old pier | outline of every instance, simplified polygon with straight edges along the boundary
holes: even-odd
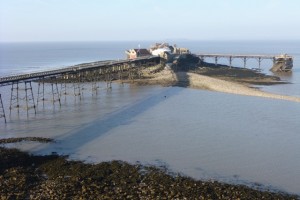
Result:
[[[273,61],[273,65],[271,69],[271,71],[291,71],[291,70],[293,66],[293,57],[286,54],[278,55],[248,55],[236,54],[238,55],[230,54],[208,54],[202,53],[204,54],[197,54],[197,55],[200,59],[204,61],[206,57],[207,58],[213,58],[215,62],[215,65],[217,65],[220,58],[224,58],[228,59],[229,63],[229,67],[232,67],[232,63],[233,59],[242,59],[245,69],[247,66],[247,61],[250,59],[256,59],[258,62],[258,69],[261,69],[261,64],[262,60],[268,59]]]
[[[55,105],[61,106],[61,97],[66,94],[67,87],[72,87],[74,97],[75,96],[81,96],[82,85],[87,82],[91,83],[91,91],[97,92],[97,82],[101,81],[105,81],[108,89],[112,88],[110,83],[114,80],[123,80],[123,78],[129,79],[133,81],[136,78],[141,78],[141,69],[150,68],[160,64],[160,57],[156,56],[146,56],[129,60],[109,61],[101,61],[81,64],[54,70],[44,71],[10,76],[0,77],[0,87],[5,86],[11,86],[9,109],[9,114],[15,109],[19,113],[21,108],[26,109],[28,117],[29,110],[33,110],[33,113],[36,114],[36,110],[38,106],[46,101],[45,95],[49,92],[44,89],[46,84],[50,85],[50,95],[51,97],[50,101]],[[4,104],[0,93],[0,118],[4,118],[5,124],[7,121]],[[32,82],[38,82],[37,96],[33,91]]]
[[[273,61],[272,71],[291,71],[293,64],[293,57],[286,54],[280,55],[243,55],[221,54],[191,54],[189,50],[185,48],[172,47],[164,43],[158,44],[148,51],[147,49],[135,49],[126,51],[127,56],[127,60],[96,61],[98,62],[85,63],[59,69],[8,76],[4,77],[0,77],[0,88],[3,86],[10,86],[11,88],[9,100],[9,115],[14,109],[19,114],[21,108],[25,109],[28,117],[30,109],[36,114],[38,105],[44,105],[47,100],[52,102],[53,106],[61,106],[61,98],[67,95],[67,89],[71,89],[74,96],[81,98],[82,91],[84,83],[88,82],[92,92],[97,93],[98,86],[98,82],[102,81],[106,82],[107,89],[111,89],[111,84],[113,80],[121,80],[126,79],[133,80],[136,78],[141,78],[143,69],[149,69],[155,66],[162,70],[164,66],[164,62],[176,63],[176,59],[183,59],[196,58],[203,61],[207,58],[213,58],[217,66],[219,58],[224,58],[229,60],[229,67],[232,67],[232,63],[233,59],[242,59],[244,63],[244,67],[247,68],[247,60],[252,59],[256,59],[261,69],[261,61],[265,59],[269,59]],[[0,118],[4,118],[5,124],[7,121],[4,102],[0,91]],[[37,82],[37,95],[34,94],[32,82]],[[49,90],[44,89],[46,84]],[[199,63],[195,63],[197,67]]]

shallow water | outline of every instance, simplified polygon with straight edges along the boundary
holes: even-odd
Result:
[[[24,143],[15,145],[24,150],[36,153],[49,153],[56,152],[69,155],[73,159],[80,159],[89,162],[97,162],[113,160],[123,160],[133,163],[138,161],[147,164],[166,165],[170,170],[200,179],[214,179],[228,182],[248,184],[258,183],[271,188],[299,194],[300,188],[300,149],[299,145],[300,137],[300,127],[299,120],[300,108],[299,103],[253,97],[249,97],[183,88],[175,87],[164,88],[153,86],[139,87],[135,86],[114,84],[112,90],[107,92],[103,84],[98,96],[92,96],[88,90],[84,92],[84,97],[81,101],[70,95],[60,109],[56,106],[54,110],[49,102],[44,110],[39,109],[38,113],[35,117],[30,112],[29,119],[25,120],[25,115],[21,116],[22,120],[18,120],[14,110],[12,120],[6,125],[1,124],[0,137],[15,137],[34,136],[51,137],[58,141],[53,144]]]
[[[27,112],[20,108],[20,115],[15,108],[9,116],[10,87],[0,87],[9,123],[4,124],[4,120],[0,117],[0,138],[34,136],[54,138],[57,142],[52,144],[38,144],[33,141],[10,145],[35,153],[49,153],[56,152],[69,155],[74,159],[79,159],[89,162],[98,162],[110,160],[123,160],[133,163],[138,161],[145,164],[166,165],[170,170],[201,179],[214,179],[234,183],[241,183],[251,185],[258,183],[270,188],[300,194],[300,103],[255,97],[235,95],[175,87],[140,86],[113,84],[112,90],[107,90],[105,83],[100,83],[98,94],[92,93],[90,85],[86,83],[81,100],[73,95],[73,88],[69,84],[67,96],[62,97],[62,106],[51,103],[50,85],[47,86],[46,100],[44,108],[40,102],[36,116],[31,109]],[[93,43],[44,43],[0,44],[0,76],[23,72],[33,71],[91,61],[124,58],[124,50],[138,46],[147,47],[154,42],[105,42]],[[300,97],[300,53],[299,42],[200,42],[183,41],[176,44],[190,48],[192,52],[219,53],[262,53],[273,54],[288,53],[295,57],[293,73],[289,74],[283,73],[279,74],[283,80],[289,81],[293,84],[270,86],[262,86],[263,90]],[[267,74],[271,63],[263,61],[263,69]],[[257,60],[248,61],[249,67],[257,67]],[[234,66],[242,66],[241,60],[234,60]],[[34,94],[37,99],[37,84],[33,83]],[[227,60],[219,61],[228,64]],[[24,89],[20,92],[24,96]]]

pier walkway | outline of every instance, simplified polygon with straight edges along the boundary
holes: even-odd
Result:
[[[51,101],[53,105],[58,103],[61,106],[60,100],[62,95],[66,95],[67,91],[67,87],[71,87],[75,97],[78,96],[81,98],[83,84],[89,82],[92,87],[91,91],[97,91],[97,83],[104,80],[107,84],[107,88],[111,88],[111,81],[117,79],[122,81],[124,77],[130,80],[134,80],[136,77],[140,78],[141,74],[141,69],[149,68],[156,66],[160,63],[160,57],[156,56],[145,56],[143,57],[139,57],[135,59],[110,61],[100,61],[80,64],[58,69],[14,75],[0,77],[0,89],[5,86],[11,86],[9,106],[10,115],[12,110],[16,109],[19,115],[20,108],[24,108],[27,112],[27,117],[29,113],[29,110],[33,110],[35,115],[37,106],[42,102],[44,106],[47,94],[49,98],[49,90],[51,94]],[[2,100],[3,96],[0,90],[0,118],[4,118],[5,124],[7,120],[5,113],[5,105]],[[36,99],[33,90],[32,81],[36,82],[38,85]],[[45,87],[47,83],[48,87],[48,91]],[[61,85],[59,90],[58,84]]]
[[[198,53],[200,54],[196,54],[200,59],[204,61],[206,57],[207,58],[214,58],[215,64],[216,65],[218,64],[218,60],[221,58],[225,58],[229,60],[229,67],[232,67],[232,63],[233,59],[242,59],[244,63],[244,68],[248,67],[247,66],[247,60],[250,59],[254,59],[258,60],[259,67],[258,67],[260,70],[261,66],[261,61],[267,59],[271,60],[273,61],[273,65],[272,70],[275,71],[290,71],[293,66],[293,57],[286,54],[278,55],[259,55],[239,54],[214,54]]]
[[[2,77],[0,75],[0,86],[13,84],[13,82],[19,82],[33,80],[37,80],[41,78],[54,77],[55,77],[68,74],[74,74],[82,72],[90,71],[99,70],[98,72],[102,73],[106,73],[103,70],[105,69],[118,71],[119,70],[132,68],[136,66],[136,64],[141,65],[151,62],[156,61],[160,58],[156,56],[147,56],[145,57],[140,57],[135,59],[114,61],[115,60],[109,61],[100,61],[80,64],[59,69],[52,70],[48,70],[37,72],[28,73],[15,75],[6,76]],[[117,65],[120,68],[116,68]]]

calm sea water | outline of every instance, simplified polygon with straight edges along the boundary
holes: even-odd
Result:
[[[30,109],[28,116],[25,110],[21,109],[19,116],[14,109],[6,125],[0,117],[0,137],[13,137],[38,136],[54,138],[57,142],[52,144],[38,144],[31,142],[11,145],[35,153],[47,153],[56,152],[70,155],[70,159],[79,159],[89,162],[98,162],[112,160],[124,160],[132,163],[141,162],[145,164],[166,165],[170,170],[200,179],[213,179],[233,183],[252,185],[261,184],[263,188],[270,188],[300,194],[300,103],[254,97],[242,96],[175,87],[145,86],[141,87],[130,85],[113,84],[112,90],[107,90],[104,83],[99,83],[99,89],[98,94],[92,94],[91,85],[85,84],[82,99],[72,96],[72,86],[68,85],[68,95],[62,97],[62,106],[52,104],[51,100],[50,86],[47,86],[45,106],[39,105],[36,116]],[[124,58],[124,49],[133,48],[139,45],[147,47],[153,42],[96,42],[94,43],[27,43],[1,44],[0,71],[3,75],[33,71],[91,61]],[[262,53],[273,54],[288,53],[295,57],[293,74],[279,74],[283,78],[293,84],[265,87],[261,89],[278,93],[299,96],[300,72],[299,68],[300,42],[188,42],[178,42],[178,46],[186,46],[194,52],[223,53]],[[9,116],[10,87],[1,87],[0,91],[3,97],[7,115]],[[262,67],[267,72],[272,63],[264,60]],[[257,61],[249,62],[249,67],[257,67]],[[37,95],[37,85],[33,83],[34,94]],[[241,61],[234,60],[236,66],[242,65]]]
[[[57,68],[85,62],[89,62],[102,60],[119,59],[124,59],[125,55],[124,50],[132,48],[147,48],[156,42],[150,41],[132,41],[130,42],[79,42],[23,43],[0,43],[0,76]],[[189,48],[194,53],[217,53],[240,54],[265,54],[278,55],[284,53],[294,56],[294,66],[293,73],[283,73],[275,74],[282,79],[292,83],[287,85],[280,85],[269,87],[261,87],[264,90],[280,94],[292,95],[300,97],[300,41],[247,41],[225,41],[170,41],[170,43]],[[272,65],[272,61],[263,59],[262,64],[263,73],[272,74],[269,70]],[[258,68],[258,61],[254,59],[250,59],[247,64],[248,68]],[[242,67],[243,63],[241,59],[233,59],[233,65]],[[219,62],[223,64],[228,64],[228,60],[220,58]],[[215,62],[207,59],[207,61]]]

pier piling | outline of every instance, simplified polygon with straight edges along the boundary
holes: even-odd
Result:
[[[58,90],[58,85],[56,80],[53,84],[53,81],[51,84],[52,98],[53,104],[55,107],[55,102],[58,102],[60,107],[61,107],[61,105],[60,94]]]
[[[27,116],[29,116],[29,112],[27,112],[31,109],[34,109],[34,113],[36,114],[36,108],[34,98],[32,87],[31,81],[25,81],[25,92],[26,106]]]
[[[7,123],[6,118],[4,107],[1,94],[0,95],[0,118],[4,118],[4,122]]]
[[[12,85],[11,89],[10,108],[9,106],[10,112],[10,116],[12,111],[14,108],[18,108],[17,109],[18,116],[20,113],[20,108],[22,107],[26,110],[27,114],[27,118],[29,115],[29,110],[32,109],[33,109],[35,114],[36,114],[36,107],[35,103],[34,98],[31,81],[24,81],[24,88],[20,88],[20,86],[19,82],[13,82]]]
[[[13,108],[17,108],[18,112],[19,115],[19,107],[20,109],[19,100],[20,102],[19,95],[19,82],[17,81],[18,82],[13,82],[11,88],[10,106],[9,108],[10,110],[10,116]]]
[[[44,109],[45,95],[45,85],[44,78],[40,79],[39,79],[38,83],[38,87],[37,102],[37,109],[39,105],[40,100],[41,101],[43,102],[43,107]]]

